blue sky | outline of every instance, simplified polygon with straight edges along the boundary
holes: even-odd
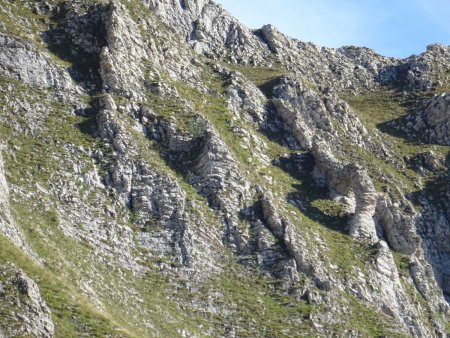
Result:
[[[405,57],[425,51],[427,45],[437,42],[450,45],[450,0],[215,0],[247,26],[251,28],[258,28],[267,23],[275,25],[279,30],[288,35],[304,41],[310,41],[322,46],[335,47],[346,45],[366,46],[385,56]]]

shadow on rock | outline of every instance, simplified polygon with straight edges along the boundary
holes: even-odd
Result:
[[[429,182],[422,190],[415,192],[411,197],[422,206],[423,211],[417,222],[417,231],[422,240],[422,244],[426,257],[432,268],[437,281],[448,301],[450,300],[450,275],[448,272],[448,266],[450,266],[450,245],[448,239],[450,235],[450,172],[447,168],[447,172],[441,174],[434,180]]]
[[[75,126],[83,133],[95,137],[98,129],[97,117],[99,113],[100,109],[99,102],[99,96],[95,96],[90,99],[88,107],[86,108],[75,111],[75,114],[85,117],[84,121],[77,123]]]
[[[43,40],[47,43],[49,51],[59,58],[70,64],[69,69],[69,73],[73,80],[90,93],[97,92],[100,88],[101,83],[99,71],[100,57],[101,48],[106,45],[106,32],[103,20],[103,14],[105,10],[105,5],[99,5],[85,6],[80,15],[78,8],[74,9],[76,5],[65,2],[54,9],[51,18],[49,29],[42,34]]]
[[[315,164],[314,157],[309,153],[304,153],[300,154],[292,154],[287,157],[281,157],[272,163],[277,166],[294,178],[302,183],[292,185],[293,191],[288,194],[287,199],[288,203],[292,204],[308,217],[326,227],[333,230],[348,234],[348,229],[347,224],[350,215],[345,212],[339,203],[329,199],[329,189],[316,184],[313,175],[313,171]]]

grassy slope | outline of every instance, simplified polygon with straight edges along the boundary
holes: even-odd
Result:
[[[402,119],[407,115],[418,110],[421,105],[413,102],[421,102],[428,97],[404,95],[396,90],[387,88],[380,88],[373,92],[358,96],[345,96],[345,100],[349,103],[363,123],[372,133],[375,130],[382,133],[383,140],[389,147],[395,158],[383,159],[361,149],[353,149],[355,155],[367,165],[367,167],[375,179],[383,174],[389,175],[402,185],[408,194],[422,188],[417,183],[421,181],[424,183],[434,178],[432,176],[424,178],[406,166],[405,159],[410,158],[420,153],[430,150],[436,153],[440,159],[444,159],[450,150],[450,147],[437,145],[423,144],[420,140],[414,139],[390,125],[391,121],[397,121],[402,125]],[[381,189],[385,186],[382,182],[376,182],[377,187]],[[398,164],[404,167],[399,169]]]
[[[28,276],[34,280],[39,286],[42,296],[51,310],[53,319],[56,326],[56,337],[72,337],[84,334],[94,337],[103,337],[107,336],[118,337],[122,337],[133,336],[128,332],[123,330],[115,323],[111,319],[108,315],[102,313],[96,309],[86,296],[69,281],[63,279],[59,275],[52,272],[48,267],[39,265],[33,260],[12,244],[0,233],[0,243],[2,250],[0,250],[0,264],[4,264],[12,262],[19,268],[26,272]]]
[[[377,130],[394,155],[394,161],[384,159],[363,150],[352,150],[355,155],[365,164],[375,181],[376,187],[381,191],[390,186],[383,181],[376,178],[386,175],[402,187],[405,193],[413,193],[421,190],[428,182],[432,182],[442,173],[431,173],[425,177],[407,167],[405,160],[426,151],[433,151],[443,161],[450,152],[450,147],[423,143],[419,140],[413,138],[397,129],[392,127],[392,121],[398,121],[397,125],[403,125],[403,118],[409,114],[417,112],[430,95],[403,94],[392,88],[380,88],[373,92],[358,96],[346,96],[345,99],[355,111],[358,116],[371,133]],[[423,310],[422,317],[423,323],[428,323],[431,330],[433,326],[433,314],[423,295],[419,293],[415,287],[407,281],[409,277],[409,265],[407,256],[393,251],[395,261],[405,288],[411,301],[417,303]],[[449,89],[448,77],[447,82],[443,81],[441,85],[436,90],[437,94]],[[397,165],[401,163],[401,170]],[[448,327],[446,332],[450,332]],[[410,200],[414,203],[414,199]]]
[[[221,96],[223,84],[220,78],[206,71],[205,77],[210,88],[214,89],[219,94],[210,96],[200,93],[189,87],[180,84],[176,84],[180,93],[195,104],[197,110],[203,113],[215,126],[220,133],[223,139],[239,161],[242,169],[249,174],[248,179],[254,184],[258,184],[276,192],[280,196],[286,196],[285,202],[278,211],[286,210],[284,216],[293,219],[297,230],[306,235],[310,242],[310,250],[319,250],[321,257],[326,264],[334,264],[338,266],[342,278],[355,272],[354,266],[364,270],[365,265],[371,258],[372,252],[365,246],[343,233],[343,229],[338,227],[342,225],[339,206],[330,205],[322,200],[325,196],[319,192],[311,184],[311,178],[307,177],[300,178],[291,176],[286,172],[275,166],[263,167],[258,166],[256,160],[251,160],[252,149],[246,150],[241,147],[239,136],[232,132],[231,122],[232,118],[226,108],[226,104]],[[396,328],[390,319],[374,310],[369,308],[353,297],[348,303],[351,315],[342,319],[344,325],[333,327],[338,331],[345,328],[352,327],[362,333],[373,336],[387,334],[392,335]],[[238,121],[232,121],[238,126],[256,134],[268,144],[269,152],[274,160],[289,150],[268,139],[265,135]],[[272,81],[274,70],[270,68],[258,68],[256,77],[250,77],[256,84],[261,86],[263,80]],[[289,203],[289,197],[294,193],[310,205],[304,210],[300,210]],[[314,246],[316,234],[320,236],[326,243],[326,248],[319,246]],[[268,176],[273,178],[273,184],[268,186],[262,176]],[[251,70],[246,68],[247,75],[251,74]],[[329,224],[337,224],[338,228],[331,226]],[[256,176],[251,173],[258,172]],[[381,328],[380,323],[385,323]]]
[[[92,273],[108,274],[94,260],[80,261],[76,257],[91,257],[93,252],[91,247],[79,242],[67,239],[58,228],[58,221],[54,211],[34,208],[43,206],[34,201],[33,206],[23,202],[13,204],[15,216],[34,248],[46,261],[45,267],[39,267],[2,237],[1,262],[13,261],[35,279],[40,287],[44,298],[52,309],[57,326],[57,336],[67,337],[85,333],[92,336],[119,335],[139,336],[140,332],[133,332],[133,326],[125,323],[130,314],[117,303],[106,305],[106,313],[100,313],[82,294],[75,281],[78,276],[89,271],[88,265],[95,264]],[[145,277],[136,279],[128,275],[125,281],[113,276],[110,284],[116,283],[124,290],[131,285],[139,290],[150,313],[154,312],[153,322],[158,332],[173,336],[180,334],[178,328],[187,328],[193,332],[201,333],[212,327],[220,330],[222,318],[181,308],[175,303],[191,300],[214,291],[220,291],[223,295],[220,300],[231,305],[234,314],[229,318],[231,323],[237,323],[240,336],[252,336],[255,329],[268,336],[279,336],[302,332],[311,330],[306,323],[287,323],[288,318],[304,317],[315,310],[301,302],[290,306],[292,299],[271,292],[269,281],[243,273],[239,267],[234,267],[229,274],[214,279],[202,292],[192,295],[181,284],[174,284],[154,270]],[[232,132],[231,117],[221,96],[208,96],[205,101],[195,90],[182,84],[177,84],[181,94],[195,103],[197,108],[213,123],[237,158],[241,166],[250,172],[261,170],[254,183],[264,182],[260,177],[266,175],[272,176],[280,194],[286,196],[293,192],[310,194],[306,183],[291,176],[277,167],[257,168],[249,160],[252,152],[239,147],[239,137]],[[9,147],[19,149],[16,158],[6,158],[9,182],[18,186],[39,183],[48,184],[48,175],[60,165],[61,160],[52,163],[46,155],[50,152],[64,153],[62,146],[56,149],[44,139],[14,134],[9,126],[2,125],[2,137],[9,140]],[[322,254],[324,259],[341,267],[343,274],[351,274],[354,265],[363,267],[370,254],[362,247],[340,231],[326,227],[319,221],[286,203],[283,207],[303,220],[296,224],[298,230],[308,234],[313,244],[313,238],[317,233],[326,240],[327,248]],[[73,116],[62,107],[55,107],[55,112],[47,120],[47,126],[52,132],[53,138],[90,148],[96,148],[96,140],[78,130],[75,125],[83,122],[84,118]],[[338,331],[349,325],[363,333],[373,335],[382,333],[377,325],[380,321],[380,315],[353,299],[350,310],[353,319],[343,319],[345,323]],[[278,69],[240,69],[248,78],[260,86],[282,74]],[[274,158],[288,150],[260,135],[269,145],[270,152]],[[13,13],[26,18],[38,19],[29,11],[16,8]],[[10,33],[24,35],[14,29],[15,23],[5,18]],[[32,23],[28,38],[38,39],[33,31],[43,28]],[[220,80],[215,84],[220,94]],[[156,319],[161,311],[167,315]],[[313,196],[309,199],[314,202],[318,197]],[[166,323],[165,318],[172,318],[170,322]],[[118,326],[126,329],[117,331]],[[68,170],[61,166],[60,171]],[[105,289],[104,300],[108,295]],[[22,88],[26,92],[32,89]],[[323,211],[329,210],[325,205]]]

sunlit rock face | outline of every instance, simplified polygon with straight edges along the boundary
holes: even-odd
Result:
[[[55,0],[0,3],[0,336],[65,337],[77,336],[136,337],[348,336],[353,337],[383,336],[444,337],[448,332],[450,276],[449,101],[449,47],[430,45],[425,53],[402,60],[380,56],[368,48],[348,46],[337,49],[323,48],[290,38],[269,24],[255,31],[244,26],[216,2],[204,0],[105,0],[64,2]]]

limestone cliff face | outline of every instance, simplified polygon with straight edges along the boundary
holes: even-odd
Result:
[[[270,24],[254,31],[237,22],[222,6],[205,0],[52,1],[11,2],[0,5],[0,134],[2,146],[0,172],[0,336],[29,335],[39,337],[93,336],[134,337],[349,336],[353,337],[384,336],[441,337],[449,335],[450,252],[447,240],[450,230],[448,47],[431,45],[424,54],[402,60],[380,56],[370,49],[351,46],[335,49],[319,47],[287,37]]]

